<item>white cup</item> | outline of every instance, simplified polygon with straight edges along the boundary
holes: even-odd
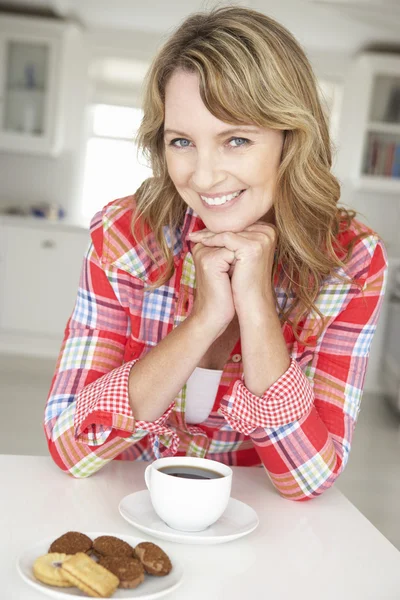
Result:
[[[171,457],[156,460],[145,469],[145,481],[150,493],[151,502],[156,513],[168,526],[174,529],[187,532],[197,532],[205,529],[214,523],[222,516],[229,502],[232,482],[232,470],[227,466],[214,460],[190,457]],[[172,476],[158,469],[173,466],[188,466],[211,470],[223,476],[213,479],[191,479]]]

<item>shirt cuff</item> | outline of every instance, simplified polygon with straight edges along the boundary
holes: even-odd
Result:
[[[172,432],[165,424],[176,402],[171,403],[163,415],[153,422],[135,420],[129,401],[128,382],[130,372],[137,360],[128,362],[104,375],[92,383],[84,387],[77,396],[74,423],[75,437],[80,441],[88,444],[97,445],[106,441],[112,429],[121,437],[129,437],[138,430],[160,434],[172,434]]]
[[[266,390],[262,397],[257,396],[250,392],[244,383],[244,378],[235,382],[230,392],[222,397],[220,411],[234,430],[248,435],[256,429],[261,427],[274,429],[296,421],[301,418],[311,410],[314,400],[314,395],[312,386],[295,359],[292,359],[289,367],[285,373]]]

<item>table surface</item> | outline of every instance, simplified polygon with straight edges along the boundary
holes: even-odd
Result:
[[[251,505],[259,514],[260,524],[256,530],[243,538],[220,545],[186,545],[158,540],[139,531],[126,522],[118,513],[118,504],[125,495],[145,488],[143,474],[147,463],[114,461],[90,478],[81,480],[74,479],[60,471],[48,457],[0,455],[1,480],[0,509],[0,566],[1,598],[24,600],[42,600],[47,597],[29,587],[18,575],[15,564],[19,553],[41,539],[59,535],[69,530],[90,531],[130,535],[157,543],[180,560],[184,569],[184,580],[180,588],[165,597],[172,600],[237,599],[261,597],[277,600],[320,600],[398,600],[400,596],[400,552],[336,489],[329,490],[321,497],[308,502],[297,503],[282,499],[274,490],[262,468],[234,467],[232,496]]]

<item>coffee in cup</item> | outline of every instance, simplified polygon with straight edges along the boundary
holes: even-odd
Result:
[[[208,459],[189,457],[171,457],[156,460],[145,469],[145,481],[150,493],[151,502],[156,513],[169,527],[180,531],[193,532],[202,531],[214,523],[221,517],[229,502],[232,482],[232,470],[227,465]]]

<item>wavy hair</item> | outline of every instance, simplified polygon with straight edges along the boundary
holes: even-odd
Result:
[[[281,305],[277,304],[280,320],[291,324],[297,341],[302,330],[301,320],[311,309],[321,317],[320,326],[324,327],[323,316],[314,303],[322,282],[337,269],[344,266],[351,254],[355,241],[365,233],[360,233],[347,248],[338,247],[337,234],[349,228],[356,212],[337,207],[341,187],[331,171],[332,149],[327,120],[319,97],[316,79],[305,53],[291,33],[275,20],[255,10],[236,6],[226,6],[189,16],[158,51],[149,69],[144,84],[143,105],[144,115],[136,138],[138,147],[147,159],[153,171],[153,177],[146,180],[135,193],[136,207],[131,230],[137,240],[137,223],[141,223],[142,234],[146,223],[154,233],[166,266],[152,288],[160,286],[171,277],[174,268],[172,251],[163,234],[163,226],[173,229],[181,225],[187,206],[176,190],[167,170],[163,138],[165,89],[171,75],[178,69],[198,74],[201,98],[211,114],[229,124],[254,124],[260,127],[278,129],[285,132],[281,163],[278,170],[273,209],[278,235],[278,244],[273,274],[285,279],[286,297]],[[149,256],[154,258],[144,236],[140,235],[141,242]]]

